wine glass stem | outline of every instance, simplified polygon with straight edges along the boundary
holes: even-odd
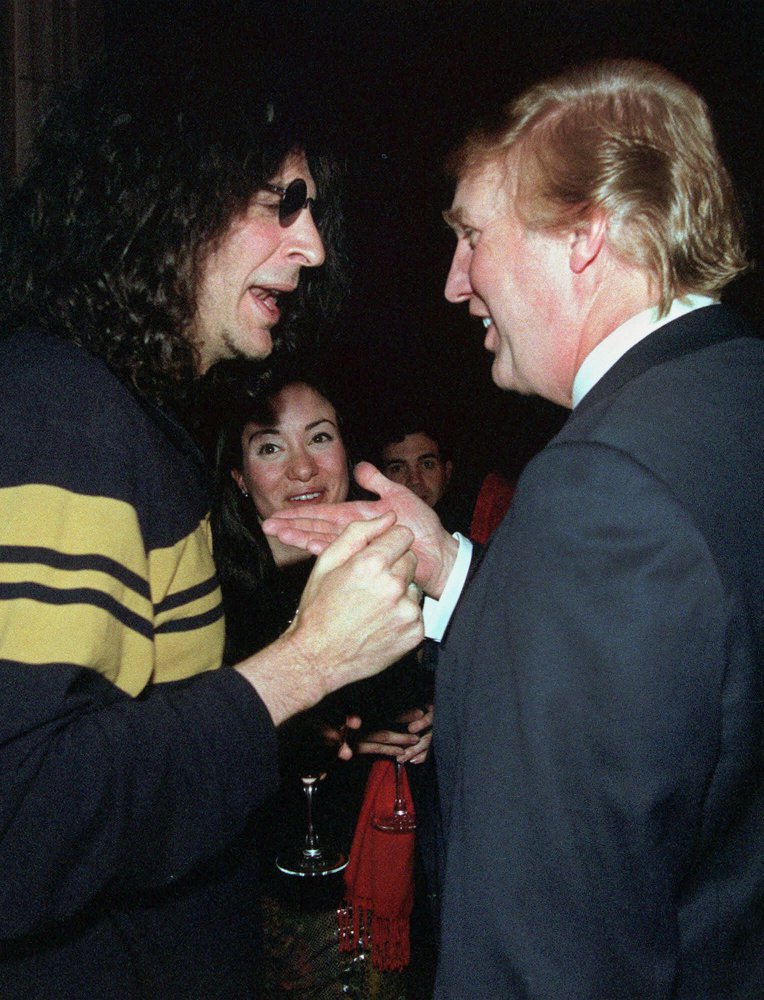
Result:
[[[403,764],[395,760],[395,792],[394,813],[397,815],[405,815],[407,812],[407,806],[401,794],[401,775]]]
[[[304,785],[304,789],[306,798],[307,828],[305,843],[305,851],[316,852],[320,851],[317,833],[316,833],[313,820],[313,801],[316,785],[314,783]]]

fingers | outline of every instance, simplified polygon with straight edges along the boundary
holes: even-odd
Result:
[[[379,543],[376,548],[384,553],[388,553],[389,563],[392,567],[410,547],[413,536],[408,529],[399,528],[394,531],[390,530],[395,521],[395,516],[391,511],[371,521],[359,521],[349,524],[320,557],[320,567],[323,572],[327,572],[347,562],[351,557],[369,546],[375,541]],[[400,570],[397,575],[403,575]]]
[[[268,536],[275,536],[283,543],[308,551],[314,555],[319,555],[331,542],[337,538],[347,521],[340,521],[317,516],[305,517],[293,517],[291,512],[277,511],[262,523],[262,530]]]
[[[423,718],[425,712],[420,708],[412,708],[403,712],[397,716],[395,721],[398,723],[407,725]]]
[[[339,729],[334,731],[336,735],[336,740],[334,740],[338,745],[337,755],[339,759],[346,761],[350,760],[355,755],[358,731],[363,723],[359,715],[347,715],[344,723]]]
[[[320,730],[321,737],[326,744],[331,745],[340,745],[343,740],[343,734],[344,726],[339,729],[327,725],[323,725]]]
[[[434,710],[432,705],[427,705],[427,712],[422,712],[420,709],[417,717],[410,720],[407,728],[409,733],[419,733],[424,732],[432,727],[434,715]]]
[[[407,550],[403,554],[391,567],[392,574],[398,577],[407,587],[405,596],[411,600],[417,605],[420,603],[422,594],[421,590],[415,582],[414,577],[416,569],[417,561],[416,557],[411,550]]]
[[[407,589],[416,569],[416,558],[410,550],[413,539],[411,530],[395,523],[395,514],[391,511],[372,520],[352,522],[318,559],[304,589],[297,615],[282,638],[294,647],[292,656],[301,663],[316,689],[326,694],[352,681],[377,673],[420,643],[424,632],[421,610]],[[353,746],[340,747],[340,758],[349,759]]]
[[[274,511],[263,523],[262,527],[266,534],[272,534],[284,524],[288,524],[308,534],[317,533],[337,534],[351,522],[359,520],[370,520],[379,516],[381,512],[389,508],[376,501],[354,501],[335,504],[311,504],[309,508],[298,513],[292,508]]]
[[[432,733],[429,731],[418,739],[416,744],[399,754],[395,759],[400,763],[422,763],[426,757],[432,740]]]
[[[420,742],[419,738],[410,734],[391,731],[380,731],[368,735],[357,743],[355,752],[398,758],[401,753],[410,750],[417,746]]]
[[[326,533],[308,532],[300,528],[295,527],[286,522],[270,522],[271,528],[265,533],[275,536],[286,545],[302,549],[315,556],[319,556],[337,537],[337,532]]]

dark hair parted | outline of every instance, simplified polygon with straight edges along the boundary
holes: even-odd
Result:
[[[442,461],[451,460],[452,452],[448,438],[443,429],[431,415],[418,412],[414,409],[410,409],[398,414],[392,419],[378,432],[374,449],[375,460],[378,464],[383,463],[383,452],[388,446],[402,443],[407,436],[419,433],[425,435],[437,444]]]
[[[35,157],[24,177],[9,196],[0,227],[0,268],[4,276],[0,299],[0,322],[4,331],[27,325],[68,338],[105,360],[116,374],[161,404],[179,398],[197,373],[196,356],[186,336],[195,313],[197,292],[206,257],[262,184],[272,178],[291,151],[305,152],[318,189],[317,224],[327,249],[325,266],[303,274],[298,290],[284,300],[284,318],[274,333],[283,343],[292,344],[303,327],[331,321],[338,304],[345,266],[338,195],[338,167],[327,154],[306,97],[294,81],[267,79],[266,67],[229,66],[213,69],[179,60],[135,65],[122,58],[100,67],[55,106],[41,129]]]
[[[314,390],[335,408],[346,452],[350,455],[348,437],[333,399],[334,393],[328,386],[318,364],[285,355],[268,367],[241,360],[223,361],[214,366],[206,377],[208,420],[218,425],[208,437],[214,440],[214,494],[210,516],[215,560],[227,616],[226,661],[234,662],[273,641],[286,628],[285,609],[291,614],[295,609],[285,605],[283,589],[290,576],[277,568],[252,499],[243,495],[231,476],[231,470],[242,468],[242,432],[246,423],[253,421],[267,425],[274,421],[273,403],[286,386],[301,383]],[[243,608],[252,608],[251,614],[241,614]]]
[[[725,285],[748,266],[742,243],[742,221],[731,181],[717,149],[708,109],[702,98],[689,86],[661,67],[637,60],[610,60],[568,70],[559,76],[532,87],[504,109],[500,120],[472,134],[450,159],[449,170],[459,178],[491,162],[505,164],[516,185],[515,207],[530,228],[552,230],[576,225],[598,209],[608,214],[608,242],[621,259],[649,271],[659,287],[661,312],[665,313],[672,299],[691,290],[717,297]]]

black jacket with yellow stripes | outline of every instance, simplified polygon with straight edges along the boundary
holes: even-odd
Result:
[[[177,422],[128,390],[101,361],[64,340],[27,331],[0,340],[0,940],[0,997],[17,998],[244,998],[256,995],[256,891],[246,829],[251,811],[276,783],[274,731],[265,707],[235,671],[219,670],[225,624],[208,541],[206,475],[195,446]]]

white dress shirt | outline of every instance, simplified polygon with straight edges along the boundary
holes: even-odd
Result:
[[[681,298],[673,300],[667,314],[658,319],[658,306],[651,307],[633,316],[618,327],[595,347],[584,360],[575,376],[572,389],[572,403],[574,408],[589,391],[631,347],[662,326],[696,309],[716,304],[716,300],[704,295],[689,293]],[[452,570],[440,599],[424,598],[423,615],[426,636],[437,641],[441,640],[463,589],[471,561],[472,543],[458,532],[453,535],[459,542],[459,550]]]
[[[651,307],[631,317],[601,341],[584,360],[575,376],[572,389],[572,403],[574,408],[588,392],[631,347],[662,326],[698,308],[716,304],[716,300],[704,295],[689,293],[683,297],[673,300],[667,314],[658,319],[658,306]]]

